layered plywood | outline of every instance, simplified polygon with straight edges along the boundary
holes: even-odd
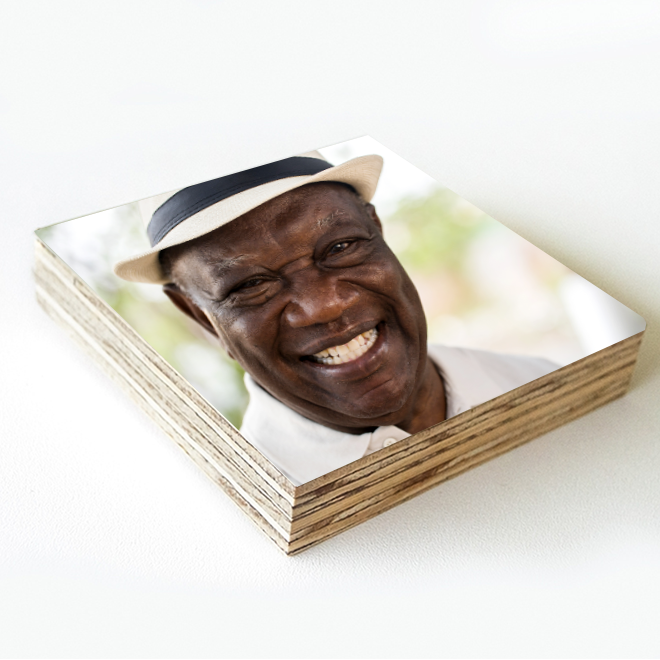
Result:
[[[576,418],[624,394],[629,386],[643,332],[635,335],[357,461],[296,487],[257,451],[201,395],[75,274],[73,270],[37,238],[35,268],[37,298],[44,309],[61,325],[132,398],[287,555],[300,552],[386,510],[442,482]]]

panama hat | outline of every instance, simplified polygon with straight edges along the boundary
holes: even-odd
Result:
[[[341,182],[352,186],[366,202],[370,201],[374,195],[383,164],[382,156],[373,155],[358,157],[336,166],[329,163],[317,150],[149,198],[140,201],[140,209],[151,245],[150,250],[119,262],[114,267],[114,274],[127,281],[163,284],[168,282],[159,263],[159,251],[198,238],[236,219],[264,203],[286,192],[307,184],[319,182]]]

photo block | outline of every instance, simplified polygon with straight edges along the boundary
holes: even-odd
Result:
[[[39,302],[285,553],[298,553],[433,486],[623,395],[629,384],[645,324],[638,315],[368,136],[236,172],[95,214],[39,229],[36,233],[36,287]]]

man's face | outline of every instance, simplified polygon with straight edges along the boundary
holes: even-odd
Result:
[[[365,207],[352,190],[342,184],[324,183],[304,186],[280,196],[207,235],[168,250],[172,278],[183,297],[202,310],[231,356],[268,392],[308,418],[337,429],[360,433],[371,427],[398,423],[411,413],[414,398],[421,384],[426,360],[426,321],[416,289],[383,238],[379,221],[371,205]]]

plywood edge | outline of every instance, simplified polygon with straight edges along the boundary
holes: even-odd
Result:
[[[353,507],[343,511],[333,517],[320,521],[314,526],[297,531],[292,537],[288,549],[288,554],[296,554],[353,527],[358,524],[394,507],[439,484],[521,445],[552,429],[548,428],[534,435],[522,433],[505,441],[497,441],[485,451],[467,454],[454,463],[433,465],[426,471],[418,474],[404,483],[393,486],[391,490],[374,499],[355,503]],[[586,407],[574,416],[580,416],[621,396],[626,389],[620,388],[605,394],[600,398],[592,398]],[[565,421],[559,421],[555,427],[563,425]]]
[[[282,501],[273,501],[264,496],[260,489],[263,484],[244,480],[242,485],[236,481],[235,466],[227,470],[218,457],[203,451],[197,443],[191,441],[190,434],[182,429],[173,415],[156,404],[148,392],[136,387],[134,380],[135,374],[118,368],[105,353],[96,346],[93,337],[79,325],[64,308],[48,288],[43,286],[41,264],[37,259],[35,272],[37,299],[46,312],[60,325],[64,327],[68,333],[94,360],[158,425],[168,436],[174,440],[195,463],[238,504],[243,511],[276,543],[281,550],[287,553],[290,534],[291,510],[290,504]],[[287,504],[285,512],[281,508],[283,504]],[[73,301],[69,296],[67,303]],[[83,309],[82,314],[88,313]]]
[[[552,406],[536,406],[515,423],[496,425],[496,431],[481,440],[470,432],[469,425],[459,425],[443,433],[445,447],[437,453],[419,457],[419,463],[385,477],[381,484],[370,485],[363,474],[358,475],[362,482],[355,489],[336,495],[331,483],[323,483],[320,496],[335,496],[334,502],[318,502],[317,509],[298,510],[294,505],[294,516],[289,554],[295,554],[380,513],[440,483],[585,414],[623,395],[629,386],[643,333],[638,334],[586,358],[587,362],[574,367],[572,371],[554,380],[564,382],[563,388],[572,387],[571,391],[561,393]],[[476,423],[481,417],[494,418],[493,413],[498,406],[506,405],[514,416],[519,414],[517,401],[523,388],[533,394],[549,384],[546,376],[504,395],[483,405],[484,410],[472,409],[469,422]],[[370,478],[379,479],[383,468],[372,459]],[[344,472],[333,484],[350,484],[350,473],[343,469],[335,472]],[[469,437],[468,442],[457,447],[453,436],[462,434]],[[541,397],[548,402],[551,390],[546,387]],[[314,493],[309,491],[304,494],[307,502],[314,499]],[[360,471],[360,465],[364,459],[354,463],[356,474]],[[575,373],[583,375],[576,382]],[[595,379],[592,368],[597,365]],[[610,375],[599,379],[604,374]]]
[[[530,424],[490,437],[487,441],[468,447],[452,456],[437,454],[404,473],[400,479],[392,479],[371,494],[367,489],[352,498],[348,498],[323,512],[319,509],[316,516],[300,519],[294,518],[291,541],[294,548],[297,542],[307,543],[317,535],[326,538],[351,526],[353,517],[365,519],[410,498],[414,494],[424,491],[443,481],[467,470],[524,443],[528,442],[569,421],[563,416],[557,416],[554,425],[543,423]],[[589,398],[587,403],[574,417],[582,415],[601,405],[621,396],[622,387],[608,387]]]

